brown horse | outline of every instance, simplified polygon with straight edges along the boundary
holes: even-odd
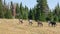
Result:
[[[43,23],[40,21],[37,22],[38,26],[43,26]]]
[[[21,19],[19,19],[19,25],[20,23],[23,24],[23,20]]]

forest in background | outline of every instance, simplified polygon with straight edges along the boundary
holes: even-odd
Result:
[[[48,5],[47,2],[47,0],[36,0],[37,3],[35,7],[34,5],[34,8],[30,8],[30,10],[27,6],[23,7],[22,2],[19,4],[17,3],[15,4],[11,1],[10,5],[7,5],[5,1],[5,0],[4,1],[3,3],[2,0],[0,0],[0,18],[5,19],[14,19],[12,18],[17,19],[27,19],[25,20],[30,19],[35,20],[46,21],[50,20],[51,21],[55,21],[59,22],[60,20],[60,7],[58,2],[54,9],[51,10]]]

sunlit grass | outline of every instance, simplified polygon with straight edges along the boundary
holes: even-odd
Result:
[[[25,19],[23,24],[19,24],[19,23],[18,19],[0,19],[0,34],[60,34],[60,22],[59,24],[58,22],[56,27],[50,27],[49,28],[48,23],[43,22],[43,27],[39,27],[37,26],[37,22],[33,21],[33,25],[32,26],[30,25],[29,24],[27,20],[26,21]]]

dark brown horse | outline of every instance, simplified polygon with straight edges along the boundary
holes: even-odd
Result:
[[[23,24],[23,20],[21,19],[19,19],[19,25],[20,23]]]
[[[43,23],[41,21],[37,21],[38,26],[43,26]]]

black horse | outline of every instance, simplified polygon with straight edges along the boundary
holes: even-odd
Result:
[[[50,25],[54,27],[56,26],[56,22],[55,21],[52,21],[48,22],[49,27]]]

